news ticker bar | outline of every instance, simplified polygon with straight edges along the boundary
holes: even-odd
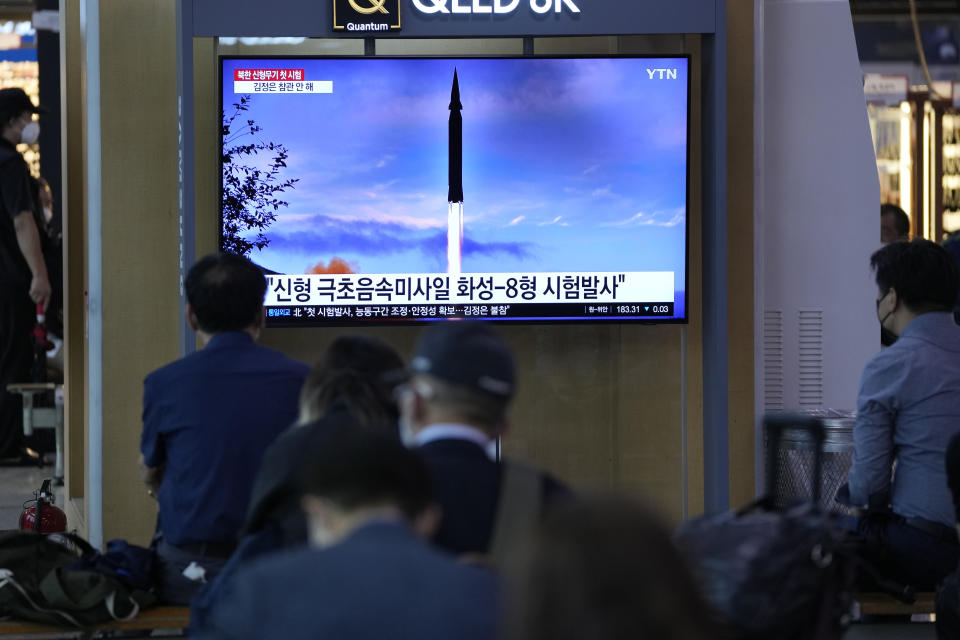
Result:
[[[673,301],[675,276],[673,271],[656,272],[503,273],[425,274],[353,274],[269,275],[265,307],[284,307],[426,305],[456,306],[529,304],[538,303],[631,304],[638,300]]]
[[[669,319],[674,317],[674,302],[633,302],[612,304],[526,303],[500,305],[380,305],[266,307],[267,324],[271,326],[315,326],[341,324],[361,324],[373,321],[388,321],[403,322],[451,319],[491,319],[495,320],[526,319],[567,319],[578,320],[611,318],[645,320]]]

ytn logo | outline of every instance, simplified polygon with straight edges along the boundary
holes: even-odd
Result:
[[[655,75],[661,80],[666,79],[677,79],[677,69],[649,69],[646,70],[651,80],[654,79]]]
[[[503,14],[510,13],[516,10],[521,0],[412,0],[414,5],[421,13],[428,14],[442,13],[465,14]],[[561,13],[565,8],[572,13],[580,13],[579,7],[575,4],[575,0],[529,0],[531,10],[539,14],[545,14],[552,10],[556,13]]]

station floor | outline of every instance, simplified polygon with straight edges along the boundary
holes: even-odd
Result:
[[[52,476],[53,466],[47,466],[42,468],[32,467],[5,468],[0,466],[0,530],[17,528],[23,502],[32,498],[34,491],[38,489],[45,478]],[[914,623],[908,624],[888,624],[852,625],[844,640],[935,640],[936,636],[933,623]],[[57,495],[59,503],[63,492],[58,490]]]

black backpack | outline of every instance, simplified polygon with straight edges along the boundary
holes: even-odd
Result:
[[[707,600],[731,636],[740,640],[834,640],[843,636],[850,621],[857,562],[854,549],[836,517],[824,512],[815,501],[779,508],[771,495],[739,511],[699,518],[682,525],[677,533],[676,542],[689,561]],[[780,430],[786,427],[810,430],[819,452],[823,441],[823,425],[818,419],[805,416],[775,416],[764,421],[771,443],[770,454],[775,455]],[[770,464],[767,486],[776,487],[775,465]],[[815,462],[812,487],[820,487],[819,462]]]
[[[0,619],[6,618],[79,628],[114,620],[129,620],[136,616],[142,608],[152,605],[156,599],[152,593],[132,588],[116,577],[95,570],[67,569],[85,557],[96,557],[98,553],[83,539],[70,534],[43,534],[13,530],[0,532]]]

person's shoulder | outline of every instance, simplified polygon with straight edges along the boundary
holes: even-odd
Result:
[[[169,381],[177,378],[192,367],[197,353],[194,353],[185,357],[175,360],[154,370],[147,375],[144,382],[147,387],[164,384]]]
[[[252,347],[256,352],[258,357],[280,369],[286,370],[293,374],[304,377],[310,372],[310,366],[283,353],[270,347],[257,343],[253,343]]]
[[[21,177],[21,175],[29,175],[29,168],[21,154],[15,148],[3,143],[0,147],[0,168],[5,176],[10,176]]]
[[[864,367],[864,376],[872,375],[895,370],[903,366],[914,358],[915,351],[907,342],[899,340],[892,345],[882,349],[875,354],[869,359]]]

